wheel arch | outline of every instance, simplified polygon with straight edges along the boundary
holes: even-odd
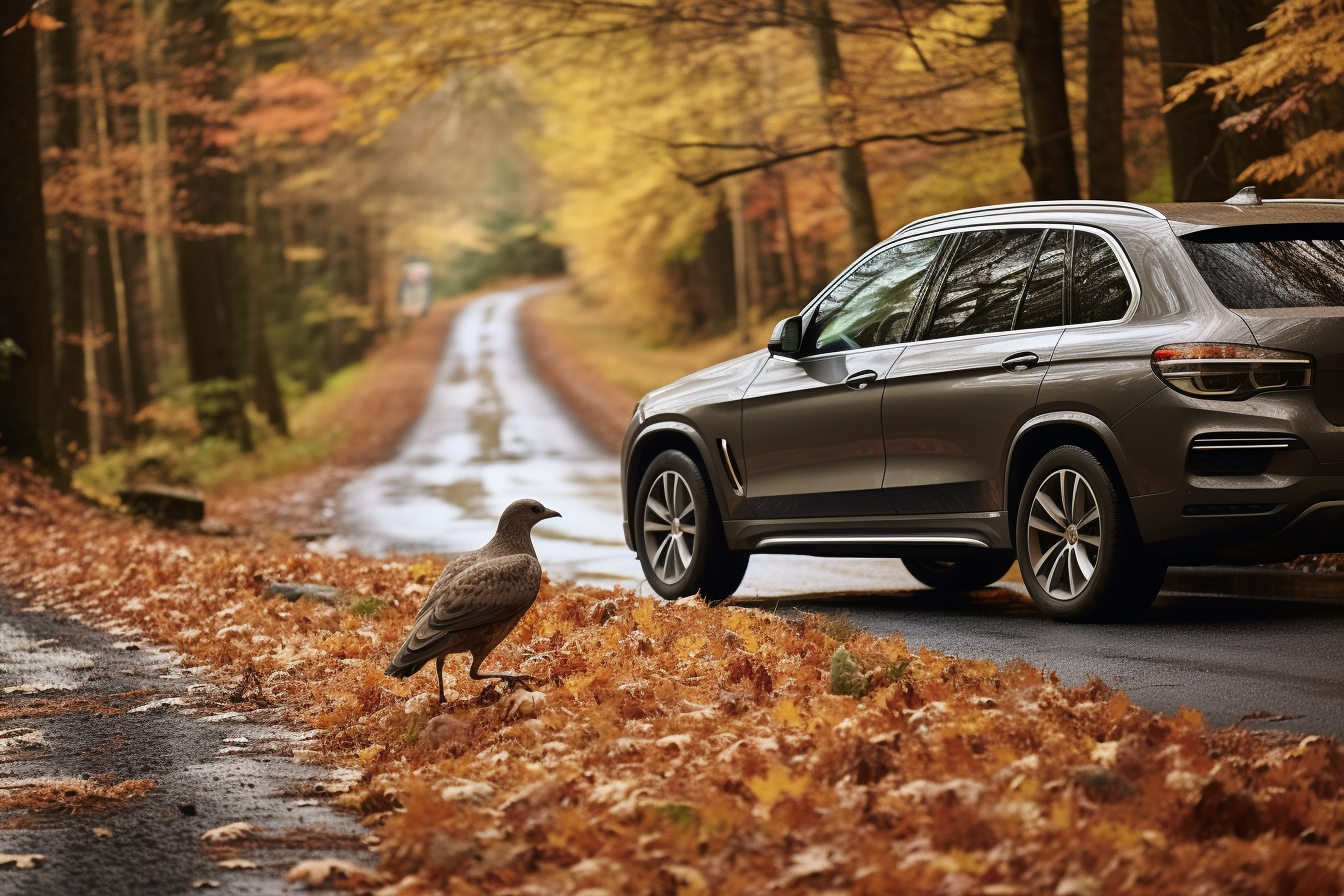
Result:
[[[653,459],[666,450],[679,450],[688,455],[697,466],[709,486],[721,518],[725,518],[726,511],[718,478],[706,460],[711,456],[704,440],[698,432],[688,424],[677,421],[662,421],[648,425],[636,435],[627,454],[622,486],[624,494],[623,508],[624,522],[623,528],[627,546],[632,550],[636,549],[630,521],[635,518],[634,505],[639,484]]]
[[[1079,412],[1057,412],[1032,419],[1020,429],[1011,444],[1004,477],[1010,539],[1016,543],[1016,519],[1023,486],[1035,465],[1051,450],[1062,445],[1075,445],[1092,452],[1123,489],[1126,499],[1136,491],[1135,480],[1118,439],[1104,421],[1092,415]]]

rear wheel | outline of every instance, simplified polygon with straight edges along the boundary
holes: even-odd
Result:
[[[933,589],[949,591],[968,591],[983,588],[1001,579],[1014,563],[1014,558],[994,555],[985,557],[968,557],[951,560],[904,559],[903,564],[913,577]]]
[[[1016,544],[1023,581],[1040,611],[1053,618],[1075,621],[1094,621],[1132,616],[1149,606],[1159,591],[1167,567],[1145,550],[1125,497],[1111,475],[1092,453],[1075,445],[1053,449],[1038,463],[1027,480],[1017,511]]]
[[[663,598],[674,599],[699,593],[709,602],[720,601],[732,595],[744,577],[750,557],[748,553],[728,550],[714,498],[699,468],[689,456],[678,450],[667,450],[656,456],[642,477],[636,496],[635,517],[637,551],[645,576],[651,588]]]

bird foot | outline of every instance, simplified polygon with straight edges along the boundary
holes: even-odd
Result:
[[[539,683],[539,679],[534,676],[525,674],[518,674],[514,675],[501,675],[500,678],[508,685],[508,689],[512,691],[521,684],[535,684]]]
[[[516,688],[522,682],[539,683],[540,680],[535,676],[527,674],[503,673],[479,673],[471,677],[479,679],[484,679],[491,678],[496,679],[507,684],[510,691]]]

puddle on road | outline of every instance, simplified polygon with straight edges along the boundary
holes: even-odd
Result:
[[[95,665],[93,656],[83,652],[62,647],[57,639],[33,639],[22,630],[8,623],[0,623],[0,692],[8,694],[34,693],[77,689],[87,682]]]
[[[487,495],[486,489],[480,480],[461,480],[444,485],[422,486],[424,492],[439,498],[459,508],[469,517],[482,518],[491,517],[484,505]]]

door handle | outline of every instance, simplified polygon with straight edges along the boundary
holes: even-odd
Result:
[[[1039,363],[1040,359],[1035,353],[1029,352],[1021,352],[1008,356],[1002,363],[1002,367],[1006,370],[1012,372],[1018,372],[1027,370],[1033,368]]]
[[[874,370],[864,370],[855,373],[846,378],[845,383],[848,388],[855,390],[861,390],[876,382],[878,375]]]

